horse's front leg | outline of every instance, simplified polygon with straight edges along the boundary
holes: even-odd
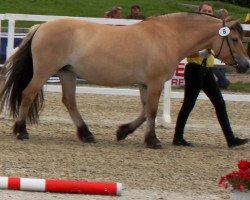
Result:
[[[162,147],[160,140],[157,137],[155,133],[155,121],[157,114],[158,106],[163,84],[158,83],[160,82],[154,82],[156,83],[151,83],[148,87],[147,104],[146,102],[147,108],[147,126],[145,136],[145,142],[147,147],[150,148],[157,149],[161,149]]]
[[[134,132],[140,125],[146,121],[146,103],[147,91],[147,87],[144,85],[140,85],[139,88],[140,92],[140,96],[142,105],[142,109],[141,113],[138,118],[137,118],[133,121],[129,123],[123,124],[120,126],[119,127],[116,133],[117,141],[123,140],[124,139],[130,134]]]
[[[73,73],[69,71],[65,70],[61,70],[56,74],[59,76],[61,84],[62,84],[62,92],[63,94],[62,101],[66,108],[67,108],[72,120],[77,128],[77,134],[79,139],[84,142],[89,143],[95,143],[95,139],[94,136],[90,131],[79,112],[76,103],[75,93],[76,87],[76,75]]]

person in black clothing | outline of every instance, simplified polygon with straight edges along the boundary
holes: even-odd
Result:
[[[217,79],[217,83],[219,87],[219,88],[223,89],[227,89],[230,84],[230,82],[227,78],[226,75],[225,68],[219,67],[214,67],[213,70],[213,72]]]
[[[245,23],[246,24],[250,24],[250,9],[246,16],[244,24]],[[250,42],[247,42],[247,51],[249,58],[250,56]],[[245,31],[245,37],[250,37],[250,31]]]
[[[180,111],[178,115],[175,130],[175,134],[173,140],[173,145],[182,146],[193,146],[192,144],[186,141],[183,137],[185,124],[186,124],[188,117],[194,106],[198,96],[201,90],[207,95],[215,108],[217,117],[222,129],[227,142],[228,147],[230,148],[234,147],[248,143],[249,139],[242,139],[234,136],[234,134],[231,128],[226,109],[226,105],[218,85],[213,74],[212,68],[213,66],[214,58],[210,50],[204,50],[200,51],[197,55],[188,56],[188,63],[185,68],[185,72],[184,75],[185,81],[184,100]],[[211,4],[205,2],[200,6],[199,11],[202,13],[213,14],[213,8]]]
[[[139,19],[143,20],[147,18],[145,16],[141,14],[141,9],[139,5],[135,5],[131,7],[131,14],[126,17],[126,19],[136,19],[140,20]]]

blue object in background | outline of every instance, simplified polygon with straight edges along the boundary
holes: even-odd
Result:
[[[4,64],[4,63],[6,60],[7,44],[7,37],[1,37],[1,45],[0,60],[0,64]],[[20,44],[23,38],[14,38],[14,48],[18,47]]]

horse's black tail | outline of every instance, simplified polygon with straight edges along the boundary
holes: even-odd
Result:
[[[0,93],[0,100],[1,102],[0,107],[0,111],[8,109],[11,116],[12,115],[14,119],[18,116],[19,112],[19,108],[21,103],[23,90],[27,87],[33,76],[33,62],[31,50],[31,43],[34,35],[39,26],[37,26],[30,29],[30,31],[24,39],[20,45],[17,50],[5,63],[1,72],[2,77],[6,79],[4,83],[3,82],[3,87]],[[38,114],[42,107],[44,99],[43,96],[43,89],[37,95],[34,100],[29,110],[28,116],[28,120],[32,123],[36,123],[39,115]]]

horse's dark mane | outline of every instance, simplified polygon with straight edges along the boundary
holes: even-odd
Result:
[[[244,32],[242,27],[239,21],[235,26],[235,28],[241,36],[242,38],[244,34]]]

